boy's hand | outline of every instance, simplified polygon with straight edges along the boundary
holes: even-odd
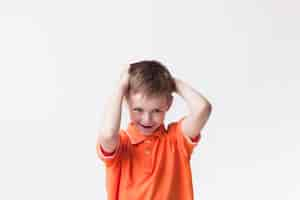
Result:
[[[122,71],[119,82],[120,84],[121,89],[124,95],[128,92],[129,86],[129,76],[130,78],[129,74],[130,64],[125,64],[127,65],[123,65],[122,68],[123,68]]]

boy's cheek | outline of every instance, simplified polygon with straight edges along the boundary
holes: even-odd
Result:
[[[133,122],[139,121],[140,117],[136,114],[132,113],[130,113],[130,117],[131,121],[135,121]]]
[[[155,122],[160,124],[164,122],[165,115],[164,114],[160,114],[159,117],[158,115],[156,119],[155,117]]]

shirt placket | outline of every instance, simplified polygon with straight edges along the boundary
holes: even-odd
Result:
[[[151,139],[146,139],[144,142],[144,156],[145,160],[144,158],[145,164],[144,162],[145,168],[145,172],[147,173],[151,173],[152,169],[152,165],[153,149],[154,145],[153,144],[153,140]]]

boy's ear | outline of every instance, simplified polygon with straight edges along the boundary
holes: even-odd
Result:
[[[173,102],[173,95],[170,95],[168,98],[168,105],[167,110],[169,110]]]

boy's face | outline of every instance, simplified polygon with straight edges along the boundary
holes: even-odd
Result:
[[[137,127],[139,131],[146,135],[151,135],[164,121],[165,115],[169,108],[170,108],[172,101],[172,97],[168,98],[164,96],[158,97],[148,97],[142,93],[140,92],[136,92],[138,93],[130,93],[126,98],[128,106],[131,122],[133,122],[136,127]]]

